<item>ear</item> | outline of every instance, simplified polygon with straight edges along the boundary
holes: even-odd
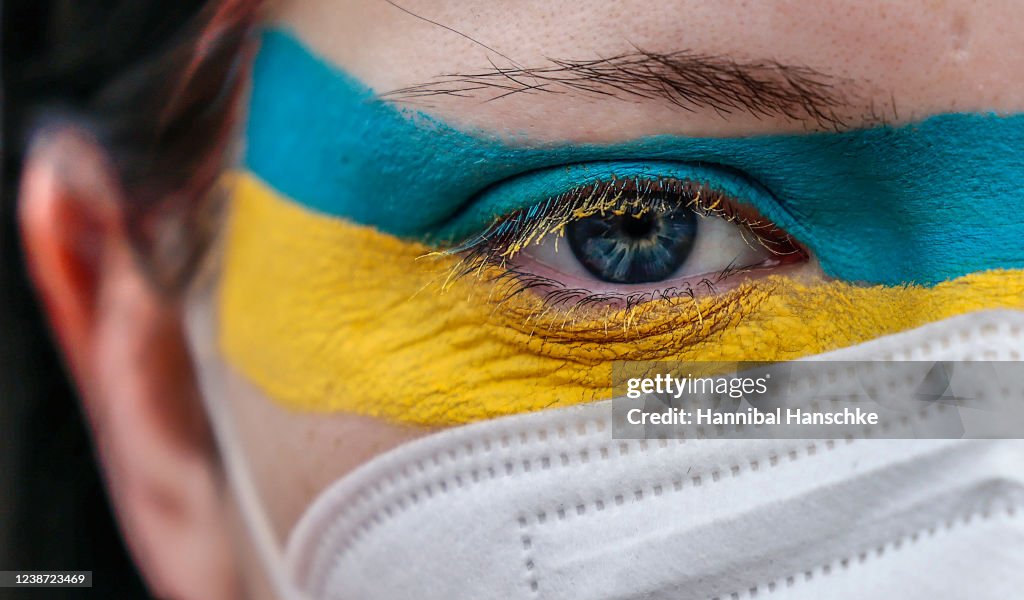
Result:
[[[66,129],[45,134],[34,144],[24,167],[19,201],[20,223],[29,267],[70,370],[76,380],[120,524],[137,563],[156,596],[176,598],[226,598],[236,596],[235,566],[230,558],[228,510],[210,436],[194,382],[176,304],[150,287],[130,246],[121,208],[126,200],[102,150],[84,133]]]

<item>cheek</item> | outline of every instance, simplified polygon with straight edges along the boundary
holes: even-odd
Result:
[[[987,308],[1024,307],[1024,274],[1020,271],[992,271],[970,275],[932,287],[861,287],[840,282],[802,284],[794,278],[772,277],[745,284],[723,295],[695,300],[684,297],[649,302],[625,309],[567,309],[544,304],[539,295],[527,291],[509,296],[497,290],[489,272],[452,279],[457,258],[426,256],[430,249],[349,222],[312,213],[281,197],[251,176],[242,176],[233,202],[219,300],[219,346],[233,367],[284,408],[315,413],[352,413],[420,426],[444,426],[610,397],[612,363],[617,360],[728,361],[745,360],[782,361],[847,346],[965,312]]]
[[[563,360],[540,351],[541,340],[508,325],[477,279],[448,281],[458,259],[425,257],[431,249],[340,220],[313,214],[280,197],[250,176],[240,181],[233,205],[220,292],[220,346],[229,361],[274,399],[293,409],[322,412],[345,411],[423,425],[448,425],[534,409],[551,402],[552,390],[561,388],[561,395],[583,399],[583,393],[604,383],[601,373],[558,372]]]
[[[410,440],[430,433],[432,429],[406,426],[350,413],[324,414],[292,411],[274,402],[231,368],[222,368],[220,374],[224,383],[224,397],[215,400],[227,403],[235,430],[260,500],[265,507],[275,532],[282,542],[311,501],[327,486],[377,455]]]

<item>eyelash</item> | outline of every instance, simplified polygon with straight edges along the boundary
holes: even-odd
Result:
[[[570,288],[557,281],[510,267],[508,263],[528,246],[539,243],[549,235],[563,237],[566,226],[573,221],[597,214],[629,212],[637,217],[650,210],[691,210],[703,217],[721,218],[735,225],[748,244],[758,243],[779,259],[780,263],[806,258],[806,252],[791,236],[724,193],[696,180],[669,178],[615,178],[579,187],[549,198],[533,206],[515,211],[497,220],[483,232],[443,252],[460,258],[448,275],[446,285],[470,275],[495,284],[496,300],[501,303],[531,289],[540,296],[544,306],[565,308],[568,314],[574,314],[585,308],[599,306],[625,311],[653,300],[676,300],[695,301],[699,287],[704,285],[709,293],[714,293],[718,284],[733,276],[756,270],[766,265],[730,265],[711,277],[705,277],[695,285],[686,281],[685,285],[632,293],[595,293],[585,289]]]

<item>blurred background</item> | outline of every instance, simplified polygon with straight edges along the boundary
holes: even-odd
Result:
[[[24,271],[15,215],[20,163],[33,128],[46,114],[80,115],[87,120],[90,98],[176,31],[204,3],[194,0],[157,1],[149,0],[0,0],[2,104],[2,184],[0,238],[0,570],[93,570],[93,589],[0,589],[0,599],[85,598],[128,599],[149,597],[118,535],[76,397],[57,356]]]

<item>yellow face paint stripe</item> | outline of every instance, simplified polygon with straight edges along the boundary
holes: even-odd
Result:
[[[955,315],[987,308],[1024,308],[1024,271],[991,271],[969,275],[931,287],[861,287],[839,282],[804,284],[779,276],[749,282],[717,297],[650,302],[630,310],[595,309],[566,315],[563,309],[545,308],[538,296],[526,291],[500,303],[487,276],[447,281],[457,257],[425,257],[431,249],[346,221],[312,212],[284,198],[250,173],[238,174],[227,226],[219,300],[220,346],[227,360],[283,406],[302,411],[345,411],[419,425],[450,425],[609,397],[612,360],[675,360],[686,361],[787,360],[846,346]]]

